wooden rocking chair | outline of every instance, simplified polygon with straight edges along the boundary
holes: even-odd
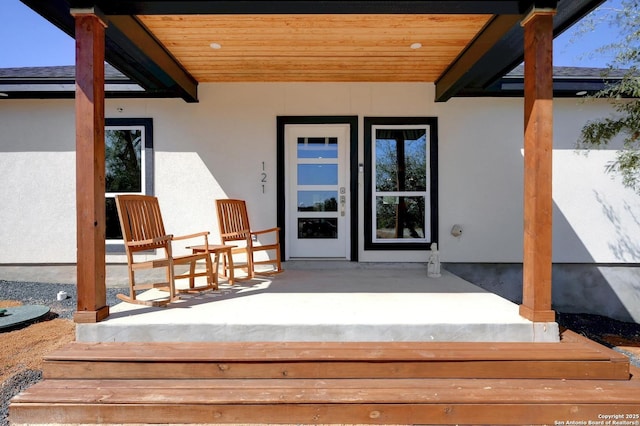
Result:
[[[248,278],[254,278],[257,272],[261,274],[273,274],[282,272],[279,234],[280,228],[276,227],[257,231],[252,231],[250,227],[245,200],[223,199],[217,199],[216,203],[221,243],[233,245],[231,255],[243,253],[246,257],[246,262],[237,262],[233,260],[234,268],[246,269]],[[254,253],[262,251],[274,251],[273,257],[266,260],[254,260]],[[259,235],[273,234],[272,243],[261,245],[254,245]],[[273,265],[273,270],[263,271],[256,271],[256,265]],[[224,271],[227,276],[228,262],[223,258]]]
[[[128,264],[130,292],[129,296],[122,294],[116,296],[123,301],[150,306],[163,306],[178,299],[175,283],[176,279],[189,278],[189,288],[178,292],[193,291],[199,291],[217,288],[217,274],[214,274],[210,253],[206,251],[195,254],[179,256],[174,256],[172,252],[172,241],[200,238],[204,240],[204,246],[208,246],[208,232],[203,232],[182,236],[175,236],[166,234],[157,198],[152,196],[136,195],[118,195],[115,199],[123,236]],[[153,268],[166,268],[166,282],[137,284],[135,280],[135,271]],[[170,294],[167,298],[151,300],[141,300],[136,297],[136,291],[152,288],[167,288]],[[145,261],[138,261],[134,260],[134,254],[151,250],[164,250],[164,257]],[[208,277],[206,286],[194,287],[195,277]],[[176,275],[174,265],[189,265],[189,271]],[[196,262],[204,259],[206,267],[205,271],[196,272]]]

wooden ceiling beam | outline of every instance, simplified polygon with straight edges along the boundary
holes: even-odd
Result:
[[[198,102],[197,89],[198,83],[148,31],[134,16],[108,16],[109,22],[107,29],[109,51],[118,52],[121,59],[116,67],[122,72],[138,82],[147,79],[151,76],[156,80],[156,87],[163,87],[173,92],[187,102]]]
[[[436,82],[436,101],[442,102],[446,101],[452,97],[468,83],[469,75],[469,70],[473,68],[478,61],[491,50],[500,39],[520,21],[522,17],[519,15],[500,15],[493,18],[485,27],[482,31],[465,50],[442,75]]]
[[[186,14],[444,14],[524,14],[535,0],[463,0],[459,1],[445,0],[435,1],[413,0],[282,0],[230,0],[222,1],[200,0],[69,0],[71,8],[82,8],[96,5],[108,15],[163,15]]]

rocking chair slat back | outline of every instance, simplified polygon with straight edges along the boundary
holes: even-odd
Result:
[[[124,240],[128,242],[137,242],[156,239],[166,235],[165,229],[157,200],[148,197],[135,195],[119,196],[122,199],[126,199],[126,203],[117,203],[118,212],[122,227]],[[155,242],[138,247],[136,251],[160,248],[165,246],[165,242]]]
[[[232,241],[245,240],[249,237],[250,231],[250,227],[246,209],[245,201],[241,200],[226,200],[217,204],[218,210],[218,216],[222,242]]]

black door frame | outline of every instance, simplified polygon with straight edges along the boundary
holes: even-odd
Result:
[[[349,145],[350,157],[349,161],[350,193],[350,255],[351,261],[358,261],[358,143],[358,116],[277,116],[277,123],[277,223],[280,229],[281,257],[286,258],[286,231],[285,214],[286,210],[285,175],[286,166],[285,161],[285,126],[296,124],[349,124],[349,134],[350,140]]]

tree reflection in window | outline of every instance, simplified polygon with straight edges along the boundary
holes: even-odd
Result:
[[[425,239],[425,204],[427,185],[427,151],[426,128],[419,129],[376,129],[375,150],[375,196],[376,208],[375,216],[376,230],[376,239]]]
[[[141,172],[142,142],[142,132],[139,128],[129,130],[106,130],[105,134],[106,156],[105,160],[106,166],[106,173],[105,177],[106,185],[106,192],[141,192],[142,178]]]

